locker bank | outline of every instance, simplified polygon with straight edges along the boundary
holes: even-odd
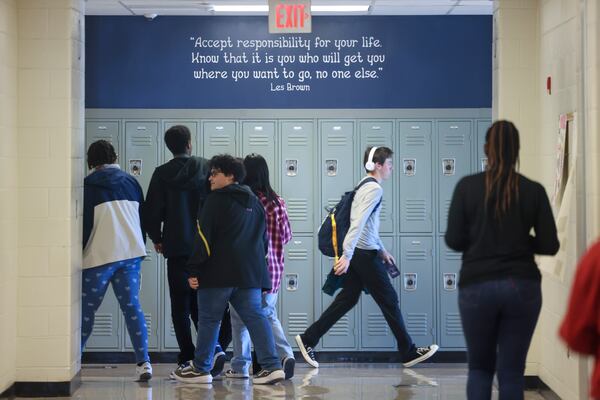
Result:
[[[418,347],[436,343],[441,347],[416,383],[415,398],[462,398],[464,380],[449,389],[427,384],[448,372],[425,372],[467,360],[457,301],[461,254],[448,249],[443,238],[452,191],[461,177],[486,169],[483,145],[487,128],[496,118],[513,120],[521,132],[520,173],[541,182],[550,196],[554,192],[561,116],[570,119],[567,165],[573,174],[561,260],[541,260],[544,303],[528,359],[526,374],[530,388],[566,399],[586,399],[589,361],[570,352],[555,334],[564,313],[577,261],[598,232],[598,109],[599,81],[597,23],[600,10],[593,1],[373,1],[365,12],[312,13],[310,33],[270,33],[266,12],[220,13],[212,2],[80,1],[0,0],[0,129],[4,175],[0,180],[0,236],[6,260],[0,271],[0,394],[26,396],[71,395],[90,375],[90,364],[133,363],[132,348],[116,298],[110,289],[96,316],[93,335],[80,355],[81,237],[85,148],[101,138],[114,145],[121,168],[135,176],[145,193],[153,170],[173,157],[162,140],[168,127],[185,124],[192,133],[193,154],[208,158],[225,152],[240,157],[257,152],[267,160],[274,189],[286,201],[294,238],[285,248],[285,267],[277,309],[290,345],[334,300],[320,291],[333,262],[318,251],[316,233],[329,208],[364,175],[362,155],[367,146],[387,146],[394,150],[394,174],[383,185],[380,234],[387,249],[396,257],[401,274],[393,280],[408,331]],[[316,349],[320,361],[333,368],[344,363],[371,363],[377,368],[398,368],[395,339],[373,298],[363,294],[358,305],[333,326]],[[152,363],[173,363],[178,348],[171,320],[165,261],[148,241],[142,272],[141,295]],[[355,393],[347,398],[366,398],[371,383],[363,376]],[[150,397],[170,398],[161,382]],[[393,390],[381,394],[381,398],[411,398]],[[343,3],[313,0],[313,6]],[[328,394],[334,399],[337,382]]]

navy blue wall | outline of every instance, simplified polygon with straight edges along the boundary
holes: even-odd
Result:
[[[402,16],[314,17],[312,34],[269,35],[266,17],[158,17],[152,22],[140,17],[119,17],[87,16],[86,21],[86,108],[490,108],[492,96],[492,16]],[[278,40],[283,36],[300,38],[310,42],[310,54],[319,56],[319,63],[299,63],[298,56],[307,54],[306,48],[262,49],[256,52],[262,63],[252,63],[253,49],[237,47],[237,40],[252,39]],[[221,49],[194,48],[198,37],[205,39],[230,39],[234,46],[223,51],[239,55],[246,51],[247,62],[238,64],[225,63]],[[243,79],[236,82],[230,77],[233,70],[259,71],[276,68],[280,79]],[[227,71],[227,79],[196,79],[193,72],[201,69]],[[204,55],[219,55],[219,64],[194,64],[192,55],[197,52]],[[358,39],[356,48],[335,49],[335,39]],[[276,63],[277,55],[296,55],[296,62],[283,66]],[[363,47],[361,36],[372,37],[380,41],[381,47]],[[323,57],[332,53],[340,54],[340,64],[323,63]],[[332,40],[328,48],[314,48],[316,37]],[[385,61],[371,65],[367,61],[367,55],[385,55]],[[362,58],[344,67],[344,57],[359,53]],[[349,71],[350,78],[331,78],[334,71]],[[362,69],[373,72],[377,78],[355,77]],[[285,79],[282,75],[283,67],[295,72],[295,77]],[[312,78],[299,82],[299,71],[308,71]],[[325,71],[328,77],[317,79],[316,71]],[[274,56],[274,64],[265,64],[267,55]],[[301,88],[289,85],[299,85],[311,91],[287,90]],[[278,87],[285,90],[274,91]]]

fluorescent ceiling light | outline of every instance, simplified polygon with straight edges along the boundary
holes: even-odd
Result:
[[[213,5],[213,10],[216,12],[268,12],[268,5]]]
[[[367,12],[370,5],[314,5],[310,7],[312,12]],[[216,12],[268,12],[268,5],[213,5],[213,10]]]
[[[311,12],[367,12],[369,8],[369,5],[311,5]]]

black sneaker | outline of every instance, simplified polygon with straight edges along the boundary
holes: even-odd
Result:
[[[253,381],[254,384],[273,384],[281,381],[285,379],[285,373],[281,369],[272,371],[264,370],[260,371],[257,375],[254,376]]]
[[[292,357],[285,357],[282,361],[282,365],[285,376],[285,380],[287,380],[291,379],[294,375],[295,359]]]
[[[213,376],[208,372],[201,372],[195,369],[192,362],[185,367],[181,369],[177,369],[174,371],[175,379],[180,382],[185,383],[202,383],[207,384],[212,383]]]
[[[319,363],[316,361],[314,351],[311,346],[305,346],[302,339],[301,335],[296,335],[295,338],[297,344],[305,361],[311,366],[315,368],[319,368]]]
[[[210,374],[214,377],[218,377],[223,371],[225,365],[226,359],[226,354],[222,351],[215,353],[213,360],[211,369]]]
[[[408,368],[413,366],[418,363],[423,361],[429,358],[435,354],[439,348],[439,345],[433,344],[427,347],[420,347],[416,348],[414,353],[410,356],[409,356],[407,360],[403,362],[403,366]]]

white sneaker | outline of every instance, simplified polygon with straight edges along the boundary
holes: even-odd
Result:
[[[144,382],[150,380],[152,377],[152,367],[150,363],[149,362],[145,362],[140,366],[136,366],[136,374],[138,377],[138,381]]]
[[[270,371],[264,370],[260,371],[257,375],[255,375],[253,379],[253,383],[257,385],[263,384],[264,385],[269,384],[273,384],[285,380],[285,373],[280,369],[277,370]]]
[[[403,366],[407,368],[415,365],[416,364],[426,360],[435,354],[438,350],[440,346],[433,344],[427,347],[420,347],[416,348],[415,353],[409,357],[408,361],[403,362]]]

